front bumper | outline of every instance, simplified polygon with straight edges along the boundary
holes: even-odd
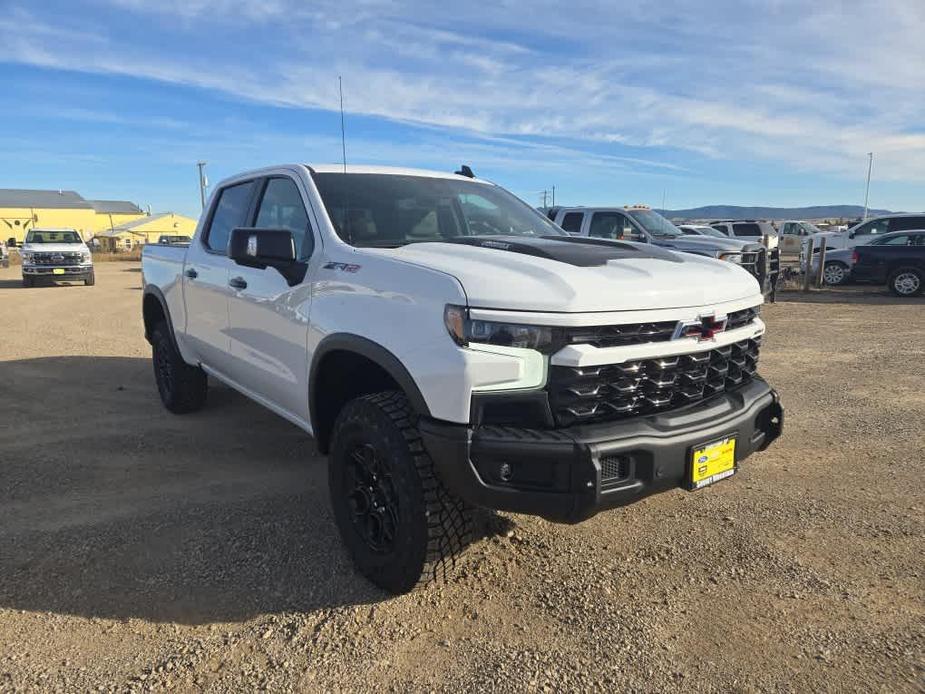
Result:
[[[739,388],[679,410],[614,422],[577,426],[556,430],[524,429],[486,425],[475,427],[427,419],[419,423],[423,441],[446,488],[472,504],[498,510],[537,515],[556,522],[577,523],[603,510],[629,504],[652,494],[686,485],[693,449],[727,436],[736,435],[736,464],[757,451],[763,450],[782,433],[783,411],[777,393],[758,377]]]
[[[77,266],[22,265],[22,269],[23,275],[49,277],[62,280],[75,279],[81,279],[90,275],[93,271],[93,265]]]

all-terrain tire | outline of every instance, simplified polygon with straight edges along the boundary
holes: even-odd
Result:
[[[891,273],[887,282],[887,286],[894,295],[904,297],[909,297],[921,294],[925,288],[925,273],[920,268],[914,267],[901,267]]]
[[[23,276],[22,281],[23,287],[28,288],[35,286],[35,282],[33,277],[29,276]]]
[[[342,538],[359,571],[373,583],[393,594],[406,593],[437,580],[445,580],[471,539],[472,527],[472,508],[445,488],[435,472],[433,461],[425,449],[416,425],[416,417],[405,395],[397,390],[357,397],[343,408],[334,425],[329,463],[329,487],[335,519]]]
[[[85,278],[84,282],[85,286],[91,286],[95,285],[95,272],[91,270],[91,273]]]
[[[166,322],[160,322],[152,332],[152,359],[156,384],[163,404],[170,411],[176,414],[184,414],[201,409],[206,401],[208,384],[205,372],[200,368],[186,364],[177,350]]]

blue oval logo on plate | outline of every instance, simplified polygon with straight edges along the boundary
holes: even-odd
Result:
[[[703,455],[698,459],[698,463],[704,463],[708,461],[708,456],[704,455]]]

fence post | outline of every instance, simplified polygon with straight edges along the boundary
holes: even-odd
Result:
[[[826,255],[826,244],[824,239],[823,239],[819,254],[819,268],[816,279],[816,286],[821,289],[824,285],[824,271]]]
[[[809,292],[810,288],[810,278],[812,270],[812,259],[814,248],[814,240],[810,238],[807,245],[806,262],[803,280],[803,292]]]

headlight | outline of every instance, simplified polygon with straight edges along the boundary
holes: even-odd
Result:
[[[719,259],[737,264],[742,264],[743,255],[740,253],[722,253],[718,256]]]
[[[90,252],[83,252],[81,258],[82,256],[82,262],[87,263],[91,261],[91,256]]]
[[[452,339],[460,346],[466,346],[470,343],[486,344],[531,349],[543,352],[551,352],[553,345],[553,329],[550,327],[479,320],[473,320],[469,316],[466,308],[447,304],[444,316],[445,325]]]
[[[33,259],[33,253],[31,252],[21,252],[21,257],[23,261],[27,263],[31,263]]]

